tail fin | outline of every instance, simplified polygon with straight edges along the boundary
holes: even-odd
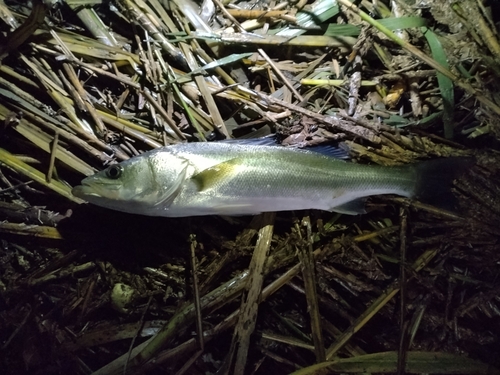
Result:
[[[459,177],[467,170],[471,168],[475,162],[474,158],[460,157],[449,157],[451,158],[440,159],[422,162],[415,165],[417,183],[414,197],[422,202],[448,209],[453,209],[456,202],[451,190],[454,180]]]

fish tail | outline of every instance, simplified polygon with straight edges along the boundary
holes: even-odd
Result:
[[[453,181],[461,176],[467,170],[473,166],[475,162],[473,158],[461,157],[451,157],[449,158],[438,159],[419,163],[414,166],[416,173],[416,185],[414,197],[418,200],[435,206],[451,210],[455,208],[456,201],[451,191],[453,185]]]

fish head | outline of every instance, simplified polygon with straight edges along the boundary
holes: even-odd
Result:
[[[73,188],[72,194],[93,204],[103,207],[124,212],[154,216],[160,215],[159,211],[167,209],[179,192],[185,179],[189,164],[186,160],[165,151],[161,152],[154,152],[159,150],[155,150],[120,163],[111,165],[99,172],[82,180],[80,185]]]

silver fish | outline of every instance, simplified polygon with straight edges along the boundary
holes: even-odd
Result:
[[[120,211],[151,216],[179,217],[207,215],[250,215],[272,211],[315,209],[351,214],[364,213],[364,200],[371,195],[392,194],[412,198],[437,194],[439,190],[448,189],[457,169],[463,164],[462,159],[454,158],[418,163],[400,167],[387,167],[356,164],[308,150],[274,146],[253,145],[246,142],[188,143],[173,145],[150,151],[119,164],[112,165],[104,170],[84,179],[72,192],[75,196],[86,200],[96,205]]]

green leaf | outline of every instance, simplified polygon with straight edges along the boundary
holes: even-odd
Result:
[[[310,8],[306,11],[299,11],[296,16],[297,22],[300,25],[305,28],[314,27],[333,17],[339,13],[339,7],[336,0],[318,0],[312,4]],[[307,31],[301,29],[286,27],[275,35],[290,37],[301,35]]]
[[[356,26],[348,24],[328,24],[328,26],[324,34],[326,36],[358,36],[360,33],[360,28]]]
[[[415,123],[411,123],[413,124],[423,126],[423,125],[427,126],[437,121],[443,116],[443,112],[441,111],[440,111],[430,114],[430,115],[423,118]]]
[[[445,138],[449,139],[453,138],[453,121],[454,99],[454,86],[451,79],[438,72],[437,73],[437,78],[443,102],[443,114],[444,136]],[[433,58],[441,65],[449,71],[449,66],[446,54],[439,40],[434,32],[424,26],[422,30],[429,44]]]
[[[251,52],[250,53],[234,54],[227,56],[217,60],[215,60],[203,66],[185,74],[177,78],[177,81],[182,82],[183,79],[186,79],[191,76],[196,74],[205,73],[205,71],[233,63],[241,60],[251,56],[255,53]]]
[[[322,0],[314,3],[312,7],[312,11],[315,17],[319,22],[323,22],[333,17],[339,13],[339,6],[335,0]],[[300,25],[302,21],[298,18],[303,14],[305,18],[310,17],[309,13],[300,11],[297,16],[298,22]]]
[[[384,122],[386,125],[393,126],[399,128],[401,128],[410,125],[410,122],[405,118],[401,116],[395,115],[391,115],[389,118],[384,120]]]

